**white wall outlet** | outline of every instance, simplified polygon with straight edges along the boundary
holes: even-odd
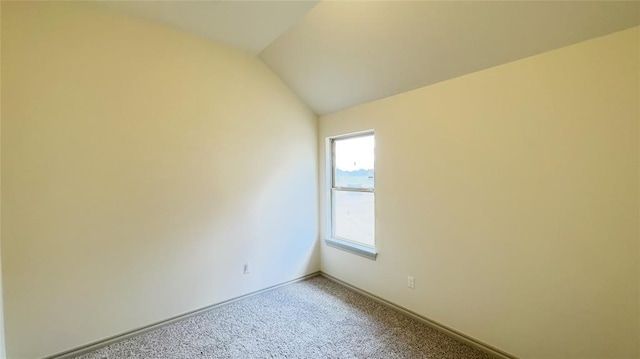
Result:
[[[409,288],[414,289],[415,287],[415,278],[412,276],[408,276],[408,280],[407,284]]]
[[[245,274],[249,274],[250,272],[249,268],[249,264],[247,263],[245,263],[243,267],[243,273]]]

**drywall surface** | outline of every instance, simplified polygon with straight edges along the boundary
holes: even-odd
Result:
[[[0,359],[5,359],[6,357],[5,341],[4,324],[4,307],[2,297],[2,281],[1,270],[0,272]],[[1,121],[1,99],[0,102],[0,173],[1,171]],[[1,226],[2,222],[1,217],[1,205],[0,208],[0,244],[1,242]],[[2,2],[0,2],[0,29],[1,25]],[[2,199],[1,192],[1,175],[0,178],[0,204]],[[0,69],[1,67],[1,54],[0,56]],[[0,269],[1,267],[1,254],[0,256]],[[1,83],[1,72],[0,74],[0,85]],[[0,90],[0,100],[1,98],[1,88]],[[0,47],[0,55],[1,53],[1,45]]]
[[[47,2],[2,3],[2,257],[8,358],[36,358],[46,356],[318,271],[317,118],[265,65],[253,56],[169,28],[129,18],[82,3]],[[243,275],[243,263],[250,263],[251,274]]]
[[[321,183],[324,187],[324,139],[329,136],[374,128],[376,137],[376,244],[379,254],[375,262],[322,244],[321,269],[327,273],[459,331],[522,358],[638,358],[638,268],[639,206],[638,199],[639,61],[639,28],[631,29],[321,117],[319,150]],[[415,289],[407,289],[407,275],[415,276]],[[320,217],[322,236],[326,236],[324,217]]]

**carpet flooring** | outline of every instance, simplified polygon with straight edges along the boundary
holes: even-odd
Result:
[[[251,358],[421,358],[484,359],[490,356],[464,344],[460,343],[414,319],[404,315],[323,277],[318,276],[218,307],[212,310],[79,356],[77,359],[143,359]]]

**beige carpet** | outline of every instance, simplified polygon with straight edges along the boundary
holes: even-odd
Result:
[[[296,283],[219,307],[207,312],[77,357],[82,359],[177,358],[411,358],[490,358],[490,356],[458,342],[423,324],[342,286],[322,277],[316,277]]]

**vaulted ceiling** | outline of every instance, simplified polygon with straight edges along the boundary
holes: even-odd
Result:
[[[634,1],[321,1],[207,1],[203,2],[181,1],[108,2],[109,7],[126,13],[157,21],[234,46],[259,56],[312,110],[321,115],[428,85],[603,35],[640,25],[640,2]]]
[[[301,19],[319,1],[199,1],[179,0],[137,1],[139,0],[121,1],[100,1],[100,5],[106,6],[126,14],[165,24],[212,40],[230,45],[253,54],[257,54],[289,28]]]

